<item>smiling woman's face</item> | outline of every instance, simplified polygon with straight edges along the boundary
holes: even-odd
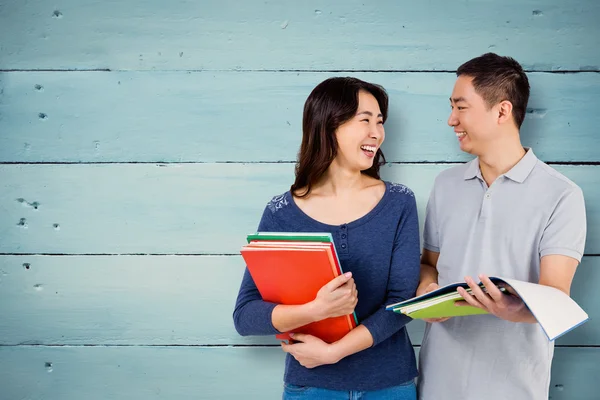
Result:
[[[373,164],[374,157],[384,140],[385,136],[385,132],[383,124],[383,117],[378,103],[375,97],[371,94],[365,91],[360,91],[358,96],[359,102],[356,115],[339,127],[336,132],[336,136],[338,145],[337,154],[333,162],[344,169],[357,170],[361,171],[369,169]]]

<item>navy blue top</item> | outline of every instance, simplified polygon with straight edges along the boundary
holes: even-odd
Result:
[[[325,365],[310,369],[303,367],[289,353],[286,358],[284,381],[290,384],[338,390],[355,390],[360,391],[377,390],[401,384],[418,376],[413,348],[405,328],[410,318],[384,309],[386,305],[414,297],[419,280],[420,264],[420,248],[417,210],[413,192],[403,185],[385,182],[386,190],[381,200],[369,213],[354,221],[337,226],[321,223],[308,216],[295,203],[289,191],[272,199],[264,211],[257,231],[270,232],[330,232],[333,236],[343,272],[351,271],[358,290],[358,303],[355,310],[359,323],[365,326],[372,335],[374,342],[372,347],[347,357],[332,365]],[[263,301],[247,269],[241,284],[233,316],[236,329],[241,335],[272,335],[279,333],[272,324],[272,311],[276,305]]]

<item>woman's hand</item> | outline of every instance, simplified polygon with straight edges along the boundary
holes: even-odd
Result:
[[[333,364],[338,362],[340,358],[336,355],[334,346],[325,342],[318,338],[312,335],[296,333],[291,335],[293,339],[296,343],[292,344],[281,343],[282,350],[291,355],[303,366],[307,368],[313,368],[327,364]]]
[[[353,313],[358,301],[356,285],[350,271],[335,278],[322,287],[318,292],[315,298],[311,303],[316,315],[318,316],[318,320],[322,320],[328,318],[348,315]]]

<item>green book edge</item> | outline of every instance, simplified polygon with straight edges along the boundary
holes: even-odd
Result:
[[[475,315],[488,314],[488,312],[479,308],[471,306],[455,306],[454,302],[462,300],[463,299],[451,299],[441,303],[406,314],[413,319],[436,318],[453,317]],[[394,312],[401,313],[399,306],[398,308],[393,309]]]
[[[249,244],[252,240],[275,241],[294,241],[317,242],[332,242],[332,237],[328,235],[284,235],[264,233],[253,234],[247,235],[247,241]]]

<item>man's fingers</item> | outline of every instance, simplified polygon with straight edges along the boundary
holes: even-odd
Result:
[[[481,281],[484,285],[486,289],[487,293],[493,300],[497,302],[502,301],[503,294],[499,289],[487,276],[482,274],[483,275],[479,275],[479,277]]]
[[[487,307],[479,301],[476,297],[471,294],[468,293],[464,288],[460,287],[457,290],[459,293],[469,305],[480,308],[487,309]],[[460,301],[456,301],[455,304],[459,303],[460,305]]]
[[[431,323],[435,323],[447,321],[451,317],[445,317],[441,318],[430,318],[422,319],[426,322]]]
[[[471,295],[477,299],[483,306],[489,309],[493,304],[492,300],[481,288],[470,276],[465,277],[465,281],[471,289]]]

